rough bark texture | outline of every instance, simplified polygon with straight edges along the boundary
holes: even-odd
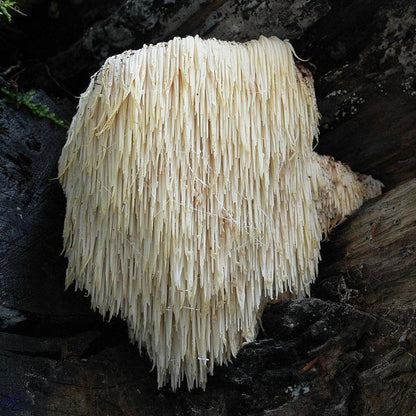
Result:
[[[416,229],[416,7],[413,1],[333,1],[329,0],[263,1],[214,0],[193,2],[169,0],[67,1],[27,0],[27,18],[15,16],[14,26],[3,25],[0,63],[12,89],[16,79],[21,87],[40,88],[55,96],[80,93],[107,56],[129,48],[139,48],[145,42],[156,42],[176,35],[197,34],[241,41],[263,34],[291,38],[300,57],[310,58],[310,68],[314,71],[319,107],[322,114],[321,135],[318,151],[348,163],[354,170],[373,175],[386,184],[386,194],[368,203],[340,226],[323,246],[320,274],[311,298],[272,305],[265,312],[259,341],[245,346],[230,366],[217,368],[205,391],[157,391],[155,377],[144,351],[141,357],[136,347],[129,344],[124,322],[116,319],[108,323],[90,309],[89,299],[78,293],[63,290],[65,262],[60,256],[64,201],[56,177],[56,162],[65,139],[65,130],[23,108],[14,109],[4,102],[0,105],[0,415],[260,415],[416,415],[416,255],[415,251]],[[49,107],[61,118],[69,120],[74,112],[74,103],[51,98],[39,91],[35,98]]]

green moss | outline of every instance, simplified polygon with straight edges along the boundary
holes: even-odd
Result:
[[[19,9],[17,6],[17,1],[13,0],[0,0],[0,16],[4,16],[8,21],[9,22],[11,22],[12,18],[11,12],[15,12],[24,15]]]
[[[49,109],[47,105],[34,101],[35,91],[31,91],[24,93],[14,92],[9,90],[5,88],[0,88],[0,93],[5,97],[3,101],[7,102],[11,106],[16,108],[25,107],[31,111],[32,113],[41,118],[45,118],[50,120],[54,123],[63,128],[68,129],[69,125],[65,121],[60,119]]]

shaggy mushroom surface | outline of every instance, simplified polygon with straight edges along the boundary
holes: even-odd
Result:
[[[59,162],[59,175],[67,200],[64,241],[68,264],[66,284],[89,291],[92,304],[103,315],[120,315],[128,322],[131,340],[145,347],[157,370],[158,386],[169,383],[174,391],[186,377],[188,388],[204,387],[216,364],[223,364],[236,355],[242,343],[255,339],[258,315],[264,302],[288,293],[303,297],[316,277],[321,237],[367,199],[380,194],[382,184],[368,176],[355,174],[346,166],[313,152],[313,142],[318,134],[318,112],[311,78],[302,74],[295,65],[293,49],[287,41],[265,37],[242,44],[188,36],[111,57],[93,77],[87,91],[82,95]]]

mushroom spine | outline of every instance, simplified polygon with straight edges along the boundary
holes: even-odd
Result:
[[[239,43],[186,37],[148,46],[109,58],[92,79],[87,91],[82,95],[59,162],[59,175],[67,200],[64,234],[65,253],[68,259],[66,286],[75,282],[75,288],[88,290],[93,307],[103,315],[121,315],[128,323],[131,340],[145,347],[156,368],[159,387],[167,383],[175,390],[185,377],[189,388],[205,385],[216,364],[224,364],[236,355],[242,344],[255,338],[258,313],[264,301],[288,292],[298,296],[306,295],[317,274],[321,236],[367,199],[380,193],[381,184],[371,178],[358,176],[347,167],[313,152],[313,142],[318,134],[318,113],[311,79],[296,68],[292,45],[274,37]]]

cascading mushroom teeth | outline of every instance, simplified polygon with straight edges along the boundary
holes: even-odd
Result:
[[[75,288],[89,291],[92,306],[106,316],[121,315],[128,323],[131,340],[146,349],[156,368],[159,387],[169,382],[174,391],[186,377],[188,388],[205,387],[208,375],[213,373],[214,365],[228,362],[245,342],[255,339],[258,312],[265,299],[275,299],[287,292],[297,296],[306,295],[316,275],[322,233],[331,227],[331,217],[340,205],[343,217],[363,201],[344,206],[337,201],[341,196],[331,182],[331,172],[343,173],[313,154],[313,142],[318,134],[318,115],[313,88],[305,82],[295,65],[292,46],[286,41],[265,37],[242,44],[188,36],[110,57],[92,79],[87,91],[81,96],[59,163],[59,177],[67,199],[64,233],[65,254],[68,259],[66,286],[75,281]],[[357,177],[352,175],[344,194],[349,195],[357,188]],[[337,193],[330,204],[318,201],[333,191]]]

